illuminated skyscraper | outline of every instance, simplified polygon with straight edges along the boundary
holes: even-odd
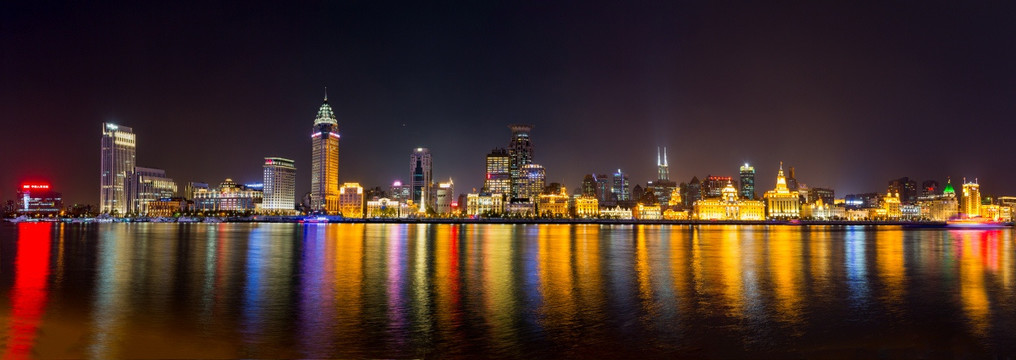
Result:
[[[296,170],[294,161],[288,159],[276,157],[267,157],[263,166],[263,189],[264,195],[262,209],[269,212],[278,211],[291,211],[295,210],[295,186]]]
[[[669,166],[667,156],[666,147],[663,147],[662,160],[658,149],[657,165],[658,171],[658,176],[656,180],[650,181],[647,185],[646,191],[652,193],[656,198],[656,203],[662,204],[666,204],[677,186],[676,182],[669,180]],[[633,196],[634,200],[639,200],[639,199]]]
[[[739,190],[741,198],[750,200],[756,198],[755,183],[755,169],[746,162],[744,165],[740,167],[740,188]]]
[[[631,196],[629,186],[629,179],[628,174],[623,173],[620,168],[615,174],[613,174],[611,191],[616,201],[627,201],[631,200]]]
[[[582,182],[580,195],[592,197],[596,197],[597,191],[597,185],[596,180],[593,174],[586,174],[584,177]]]
[[[976,217],[981,215],[980,211],[981,203],[981,196],[977,179],[973,182],[967,182],[965,178],[962,187],[962,215],[969,217]]]
[[[412,199],[418,206],[419,212],[425,212],[433,206],[431,197],[432,179],[432,158],[428,148],[416,148],[410,156],[411,184]]]
[[[105,122],[102,129],[101,150],[100,213],[114,213],[122,216],[127,214],[130,209],[130,185],[135,167],[136,139],[131,128]]]
[[[661,163],[659,148],[658,149],[658,157],[657,161],[658,171],[658,176],[657,180],[669,180],[669,166],[667,160],[666,148],[664,146],[663,151],[663,157]]]
[[[339,167],[339,136],[336,116],[327,102],[327,94],[323,103],[320,107],[314,122],[312,138],[311,208],[315,211],[321,211],[332,213],[339,211],[338,197],[339,193],[338,173]]]
[[[510,193],[511,187],[511,159],[508,152],[504,149],[494,149],[491,153],[486,156],[486,177],[484,181],[483,192],[491,194],[501,194],[506,195]]]
[[[535,164],[527,164],[520,169],[521,177],[517,185],[519,190],[518,197],[520,199],[527,199],[534,203],[538,196],[543,192],[546,182],[546,175],[545,170],[541,165]]]
[[[509,144],[508,149],[510,160],[510,176],[512,181],[511,190],[511,198],[519,198],[520,189],[518,183],[522,177],[521,171],[522,167],[533,162],[533,147],[529,134],[532,128],[532,125],[520,125],[517,124],[508,126],[512,131],[512,137]]]
[[[611,189],[611,183],[609,177],[605,174],[593,174],[594,179],[596,186],[596,196],[600,204],[604,204],[615,200],[613,197]]]

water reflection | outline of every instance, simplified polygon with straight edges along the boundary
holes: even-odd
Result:
[[[614,356],[692,352],[704,357],[792,354],[803,338],[819,347],[918,346],[940,349],[932,339],[946,337],[980,352],[1006,354],[1016,351],[1016,335],[1006,330],[1016,322],[1012,231],[955,231],[854,227],[728,226],[335,224],[87,225],[20,224],[4,227],[0,249],[0,284],[9,304],[2,313],[4,359],[41,356],[107,358],[138,357],[443,357]],[[879,343],[855,342],[852,332],[879,334]],[[921,324],[904,334],[892,329],[910,323]],[[841,333],[845,341],[807,335]],[[70,337],[67,326],[84,328]]]
[[[10,293],[10,313],[6,328],[4,358],[29,358],[34,354],[33,349],[44,314],[48,296],[47,281],[49,269],[51,238],[51,228],[48,224],[18,223],[17,253],[15,261],[15,278]]]

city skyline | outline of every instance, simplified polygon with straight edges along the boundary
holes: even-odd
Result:
[[[0,173],[0,198],[12,199],[20,183],[43,180],[63,192],[66,203],[97,203],[96,124],[109,122],[132,128],[138,140],[137,164],[162,169],[178,182],[258,181],[264,156],[281,156],[297,163],[297,196],[309,192],[311,164],[306,131],[327,85],[343,137],[340,180],[385,187],[395,180],[410,181],[403,167],[406,151],[427,146],[435,158],[434,179],[455,179],[458,194],[483,186],[478,174],[490,149],[504,146],[504,125],[531,123],[548,181],[575,188],[586,174],[625,170],[633,186],[657,178],[652,156],[656,146],[669,148],[670,178],[678,182],[707,175],[734,176],[745,161],[757,168],[758,190],[769,189],[779,160],[797,168],[801,182],[845,194],[883,191],[887,180],[905,176],[922,181],[964,177],[985,179],[984,194],[1016,193],[1016,168],[990,160],[1005,147],[1004,134],[1011,132],[1013,74],[1006,70],[1016,55],[1013,49],[996,47],[997,34],[1012,33],[1013,25],[1000,16],[1008,5],[932,4],[919,8],[898,4],[825,4],[721,6],[714,4],[633,8],[590,5],[577,11],[561,4],[541,7],[475,4],[448,11],[438,6],[415,9],[434,16],[407,17],[380,6],[359,4],[277,9],[255,6],[223,27],[252,31],[251,36],[216,29],[220,15],[238,13],[225,4],[194,15],[188,9],[148,7],[107,9],[98,4],[59,9],[33,5],[2,5],[2,65],[0,111],[9,130],[0,135],[2,153],[14,155]],[[916,18],[906,27],[893,22],[900,13]],[[82,23],[90,14],[108,20],[100,24]],[[152,15],[149,23],[136,23],[134,13]],[[44,26],[26,15],[43,16],[54,20]],[[174,25],[179,18],[192,20],[190,30]],[[181,39],[156,46],[143,39]],[[479,16],[490,26],[477,28],[472,20]],[[570,15],[562,25],[554,21],[563,12]],[[447,36],[476,29],[474,36]],[[418,46],[440,49],[423,55]],[[952,131],[972,123],[974,131]],[[75,36],[57,35],[72,27]],[[784,17],[798,11],[810,17]]]

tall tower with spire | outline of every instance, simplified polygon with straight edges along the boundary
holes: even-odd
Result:
[[[767,217],[771,219],[788,219],[800,217],[800,203],[799,194],[795,191],[788,190],[787,180],[783,172],[782,162],[780,162],[780,166],[777,177],[776,186],[774,190],[770,190],[765,193]]]
[[[312,142],[311,205],[313,211],[319,211],[329,213],[339,212],[339,184],[338,180],[339,158],[339,136],[336,116],[328,103],[326,88],[324,102],[320,107],[315,119],[311,136]]]
[[[663,152],[662,163],[660,156],[660,149],[658,146],[658,157],[657,161],[658,171],[658,180],[669,180],[669,167],[667,159],[666,147],[663,147]]]

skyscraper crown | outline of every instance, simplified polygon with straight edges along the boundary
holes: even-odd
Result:
[[[337,119],[332,109],[327,101],[327,95],[326,95],[323,103],[319,109],[314,124],[317,125],[324,123],[335,125],[337,125]]]

